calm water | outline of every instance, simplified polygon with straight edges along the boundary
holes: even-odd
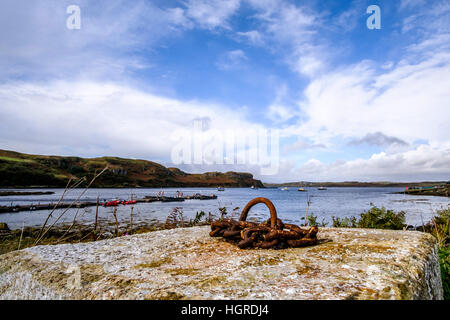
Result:
[[[248,201],[255,197],[267,197],[272,201],[277,209],[278,215],[283,221],[299,224],[305,213],[308,196],[311,203],[309,212],[317,216],[319,222],[331,222],[331,216],[342,217],[357,216],[365,210],[370,209],[372,203],[379,207],[383,206],[398,211],[402,210],[406,212],[406,223],[413,225],[421,225],[423,221],[428,222],[435,210],[449,207],[449,201],[447,197],[415,196],[392,193],[404,190],[401,188],[329,188],[323,191],[312,188],[307,188],[308,192],[298,192],[296,188],[290,188],[287,192],[280,189],[273,189],[227,188],[224,192],[219,192],[214,188],[170,188],[162,189],[140,188],[128,189],[90,189],[82,196],[81,200],[88,201],[96,201],[97,195],[102,199],[129,199],[131,194],[138,198],[142,198],[147,195],[156,195],[159,191],[164,190],[166,196],[175,195],[178,190],[187,195],[199,193],[208,195],[212,193],[218,195],[218,200],[189,200],[177,203],[141,203],[134,206],[133,222],[164,221],[175,206],[182,207],[184,215],[187,219],[192,218],[197,211],[210,212],[219,216],[218,208],[226,206],[230,215],[233,208],[238,207],[243,208]],[[20,229],[23,223],[27,226],[38,226],[42,224],[50,211],[24,211],[24,212],[0,214],[0,222],[6,222],[10,228]],[[33,191],[55,191],[54,195],[0,197],[0,205],[57,202],[64,189],[33,189]],[[88,224],[95,220],[95,207],[79,209],[76,220]],[[258,204],[251,211],[248,218],[261,220],[269,218],[268,209],[262,204]],[[127,222],[130,218],[130,206],[119,206],[117,214],[120,221]],[[112,208],[106,208],[100,207],[99,218],[113,221]],[[60,222],[71,222],[78,209],[71,209],[61,218]],[[65,201],[73,201],[84,190],[75,190],[65,196]],[[63,211],[58,209],[54,214],[55,218]],[[20,191],[25,189],[14,189]]]

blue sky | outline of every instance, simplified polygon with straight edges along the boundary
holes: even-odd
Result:
[[[370,180],[381,181],[446,180],[450,173],[450,4],[446,1],[401,0],[395,1],[186,0],[182,1],[114,1],[98,0],[43,1],[5,0],[0,6],[0,148],[32,153],[93,157],[107,155],[148,159],[171,166],[172,132],[191,127],[194,119],[208,119],[214,129],[238,132],[244,128],[280,130],[280,152],[279,169],[276,174],[262,175],[258,166],[222,164],[177,165],[189,172],[240,170],[252,172],[256,177],[268,182]],[[377,4],[381,10],[381,29],[368,30],[366,8]],[[66,28],[68,5],[80,6],[81,27],[78,31]]]

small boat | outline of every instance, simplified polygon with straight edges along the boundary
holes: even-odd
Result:
[[[327,190],[327,188],[322,186],[317,188],[319,189],[317,190]]]
[[[225,188],[223,187],[219,187],[218,186],[217,191],[225,191]]]
[[[288,189],[288,187],[284,187],[280,189],[283,191],[287,191]]]
[[[299,187],[298,190],[299,191],[303,192],[307,190],[302,187]]]
[[[256,186],[252,185],[251,188],[252,189],[260,189]]]
[[[123,204],[121,205],[125,205],[136,204],[136,200],[125,200],[119,203]]]
[[[102,203],[102,206],[107,207],[114,207],[119,205],[120,204],[120,200],[112,200],[110,201],[109,201]]]
[[[100,204],[105,207],[115,207],[119,205],[119,204],[124,205],[136,204],[138,202],[135,200],[122,200],[114,199],[112,200],[103,202],[103,203]]]

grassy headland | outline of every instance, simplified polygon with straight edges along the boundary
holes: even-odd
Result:
[[[186,173],[176,168],[167,168],[155,162],[144,160],[127,159],[115,157],[84,158],[76,157],[33,155],[4,150],[0,150],[0,187],[65,187],[69,178],[86,177],[88,181],[106,166],[110,169],[96,180],[91,187],[215,187],[219,186],[230,187],[249,187],[253,185],[259,187],[264,187],[261,181],[253,179],[253,175],[249,173],[231,172],[209,172],[201,174],[192,174]]]
[[[438,196],[449,197],[450,195],[450,184],[449,186],[448,184],[438,188],[428,188],[430,189],[422,188],[408,188],[410,189],[404,191],[404,193],[411,195],[423,195]]]

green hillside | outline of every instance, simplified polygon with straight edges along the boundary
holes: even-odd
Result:
[[[86,177],[89,182],[93,176],[108,165],[108,170],[95,181],[92,187],[215,187],[219,186],[232,187],[249,187],[253,185],[260,187],[264,187],[261,181],[253,179],[253,175],[248,173],[228,172],[224,173],[216,172],[211,172],[200,174],[188,174],[176,168],[167,168],[155,162],[144,160],[137,160],[112,157],[89,158],[33,155],[4,150],[0,150],[0,187],[65,187],[70,177],[78,178]]]

